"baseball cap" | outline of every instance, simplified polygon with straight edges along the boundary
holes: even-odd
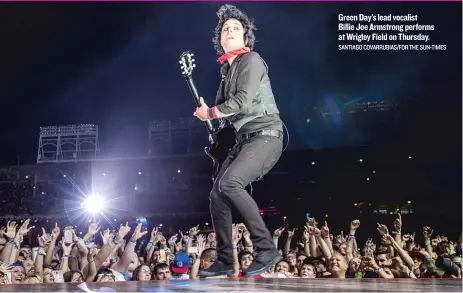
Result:
[[[176,254],[172,265],[172,272],[176,274],[183,274],[187,272],[189,270],[190,266],[190,261],[189,256],[185,253],[181,252],[183,253],[180,253]]]

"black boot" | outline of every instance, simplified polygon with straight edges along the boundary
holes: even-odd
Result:
[[[235,271],[233,267],[233,264],[227,265],[224,264],[220,262],[216,261],[208,269],[199,271],[199,275],[201,278],[228,275],[232,275],[236,272]]]
[[[264,251],[262,251],[257,254],[252,263],[247,269],[243,271],[243,275],[246,277],[250,277],[261,274],[265,272],[273,265],[277,264],[282,258],[282,257],[276,249],[272,250]]]

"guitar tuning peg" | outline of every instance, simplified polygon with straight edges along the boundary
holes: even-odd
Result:
[[[192,56],[194,56],[193,52],[191,55]]]
[[[179,64],[182,64],[182,61],[179,61]]]
[[[190,60],[193,62],[196,60],[194,59]]]
[[[196,63],[195,65],[194,63],[192,67],[196,67]]]
[[[182,69],[184,69],[184,66],[179,67]]]

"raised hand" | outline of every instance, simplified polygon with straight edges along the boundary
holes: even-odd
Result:
[[[396,215],[398,216],[393,223],[394,229],[397,233],[401,233],[402,225],[402,221],[401,214],[399,213]]]
[[[49,244],[50,240],[47,236],[46,234],[46,230],[42,227],[42,235],[38,235],[38,243],[39,247],[44,248]]]
[[[88,234],[91,234],[93,237],[100,229],[100,223],[99,221],[96,223],[91,223],[89,226],[88,230]]]
[[[92,263],[93,262],[95,257],[97,254],[98,253],[97,248],[91,248],[88,253],[87,255],[87,259],[89,263]]]
[[[373,256],[373,254],[376,248],[376,245],[374,243],[372,238],[369,238],[366,242],[364,248],[364,255],[369,257]]]
[[[189,231],[189,236],[192,237],[196,236],[199,232],[199,225],[198,225],[194,227],[192,227]]]
[[[377,228],[378,232],[382,235],[380,236],[388,235],[389,233],[389,231],[386,225],[381,224],[377,223],[378,227]]]
[[[406,234],[402,235],[402,241],[406,242],[410,241],[411,237],[411,235],[409,234]]]
[[[19,229],[18,232],[19,235],[22,236],[26,235],[31,229],[35,228],[35,226],[32,226],[28,228],[29,222],[30,224],[30,219],[26,219],[28,220],[25,220]]]
[[[315,218],[308,218],[308,222],[310,226],[315,227],[317,227],[318,226],[318,222],[316,222]]]
[[[118,232],[118,238],[119,236],[121,240],[122,239],[129,233],[131,229],[129,225],[128,226],[128,222],[127,221],[125,225],[121,224],[120,227],[119,231]]]
[[[321,231],[321,233],[324,238],[329,237],[329,228],[326,220],[324,223],[324,226],[322,226]]]
[[[381,238],[381,245],[384,246],[391,246],[393,242],[392,242],[393,240],[391,235],[389,234],[385,235],[384,234]]]
[[[251,240],[251,236],[249,231],[245,230],[243,233],[243,238],[244,238],[246,242],[250,242]]]
[[[174,246],[175,246],[176,241],[177,243],[178,237],[176,233],[175,235],[171,236],[173,237],[170,237],[168,241],[169,245]]]
[[[238,230],[235,224],[232,224],[232,241],[234,245],[237,245],[238,241],[239,243],[240,237],[238,231]]]
[[[158,227],[157,229],[157,227],[154,227],[151,232],[151,241],[149,242],[155,242],[153,241],[157,240]]]
[[[346,240],[344,236],[344,235],[342,230],[339,235],[336,236],[336,242],[340,244],[341,243],[347,242],[346,241]]]
[[[57,223],[55,223],[55,227],[52,229],[52,233],[51,234],[52,238],[56,240],[59,237],[60,233],[60,228],[59,228]]]
[[[295,233],[295,230],[294,227],[292,231],[288,230],[287,229],[288,238],[292,238],[293,237]]]
[[[204,235],[200,234],[197,237],[197,244],[198,252],[198,256],[199,258],[202,254],[202,253],[206,248],[206,239]]]
[[[423,235],[425,240],[429,240],[431,237],[433,233],[433,229],[429,228],[431,227],[425,226],[427,227],[423,227]]]
[[[413,232],[410,236],[410,240],[411,242],[415,242],[415,232]]]
[[[137,225],[132,235],[130,240],[131,242],[135,242],[148,233],[148,231],[141,232],[142,225],[141,223]]]
[[[63,251],[63,255],[70,255],[73,247],[73,244],[67,244],[66,245],[65,240],[63,235],[61,242],[62,249]]]
[[[309,242],[310,236],[310,234],[307,227],[305,227],[303,232],[302,241],[305,243]]]
[[[311,226],[306,226],[308,227],[304,230],[310,235],[308,236],[312,235],[315,235],[315,228]]]
[[[103,245],[108,245],[110,241],[111,235],[111,231],[108,229],[106,229],[106,230],[102,232],[104,233],[100,232],[100,235],[102,239]]]
[[[282,232],[286,229],[283,227],[279,227],[281,228],[276,229],[273,234],[274,239],[275,238],[279,238],[282,234]]]
[[[15,221],[9,222],[11,221],[8,221],[6,229],[6,232],[3,233],[3,235],[7,240],[11,240],[10,241],[14,239],[16,235],[16,231],[17,225]]]
[[[360,220],[356,219],[356,220],[351,221],[350,225],[350,229],[353,233],[354,232],[359,228],[360,224]]]

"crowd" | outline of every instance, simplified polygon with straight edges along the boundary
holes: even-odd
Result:
[[[0,215],[3,217],[23,215],[34,215],[51,213],[57,201],[54,197],[55,194],[53,189],[48,186],[47,193],[43,192],[40,184],[36,189],[31,182],[1,182],[0,187]]]
[[[26,220],[19,223],[10,221],[0,229],[0,284],[23,284],[69,282],[76,283],[91,282],[140,281],[158,280],[197,279],[199,270],[208,268],[216,259],[215,234],[202,232],[198,226],[189,229],[188,233],[180,232],[174,235],[164,235],[158,227],[148,231],[140,224],[131,228],[128,223],[121,224],[118,230],[104,229],[99,222],[90,223],[86,233],[77,233],[74,226],[60,227],[57,222],[51,230],[33,226],[34,222]],[[348,234],[332,235],[327,222],[322,225],[309,217],[303,229],[277,228],[273,234],[275,245],[285,243],[280,251],[284,259],[257,278],[461,278],[461,236],[455,240],[438,234],[430,227],[425,227],[418,233],[403,232],[403,219],[399,215],[389,228],[386,224],[377,224],[377,231],[361,231],[359,220],[350,221]],[[255,253],[252,242],[252,237],[244,224],[237,224],[232,227],[233,238],[235,275],[226,277],[242,277],[241,271],[251,264]],[[359,232],[369,237],[362,248],[355,238]],[[287,238],[279,242],[280,237]]]

